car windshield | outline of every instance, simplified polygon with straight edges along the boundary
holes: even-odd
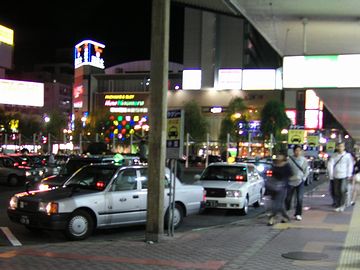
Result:
[[[60,175],[71,175],[75,172],[82,167],[91,163],[91,160],[72,159],[71,159],[65,164],[65,165],[61,167],[60,171]]]
[[[105,188],[108,184],[115,173],[116,172],[116,168],[103,167],[99,166],[86,166],[80,170],[75,173],[71,179],[65,183],[65,186],[77,186],[90,189],[94,189]]]
[[[205,169],[205,170],[201,176],[200,180],[213,181],[235,181],[246,182],[247,180],[247,170],[245,166],[210,166]]]

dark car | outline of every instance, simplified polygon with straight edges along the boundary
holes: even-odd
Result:
[[[245,160],[246,163],[250,163],[254,164],[256,168],[259,173],[263,178],[266,185],[266,181],[271,177],[272,177],[272,162],[264,160],[256,160],[249,159]],[[265,195],[269,194],[268,193],[267,189],[265,192]]]
[[[38,171],[33,168],[19,164],[19,162],[12,158],[7,156],[0,156],[0,182],[6,184],[13,186],[17,186],[23,184],[27,182],[33,182],[41,178]]]
[[[61,168],[59,174],[49,176],[43,179],[34,185],[28,185],[27,189],[47,189],[62,186],[69,177],[78,170],[84,166],[89,164],[100,163],[114,163],[114,156],[94,156],[88,157],[72,156],[74,157],[69,157],[65,164]]]

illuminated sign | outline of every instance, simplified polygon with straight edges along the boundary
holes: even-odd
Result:
[[[20,105],[24,106],[28,106],[43,107],[44,105],[44,84],[42,83],[29,82],[25,81],[20,81],[0,79],[0,104]]]
[[[360,76],[357,74],[360,66],[360,54],[351,54],[347,55],[325,55],[303,56],[292,56],[284,57],[283,64],[283,88],[299,88],[316,87],[321,88],[356,87],[360,87]]]
[[[132,94],[105,94],[104,97],[104,101],[103,105],[107,107],[110,107],[110,112],[115,113],[147,113],[149,108],[145,107],[146,103],[146,101],[147,97],[148,99],[148,95]]]
[[[81,108],[83,107],[83,103],[84,89],[83,85],[79,85],[79,86],[74,87],[73,92],[73,107],[76,108]]]
[[[242,69],[219,69],[218,74],[218,79],[217,88],[220,89],[241,89],[242,85]]]
[[[190,90],[200,89],[201,87],[201,70],[183,70],[183,74],[182,83],[183,89],[192,89]]]
[[[242,85],[242,89],[245,90],[272,90],[276,89],[276,70],[274,69],[245,69],[247,70],[243,70]]]
[[[210,110],[210,112],[215,114],[216,113],[221,113],[223,111],[222,107],[212,107]]]
[[[286,111],[285,109],[285,112],[287,116],[290,120],[292,125],[296,125],[297,121],[296,120],[296,110],[291,109],[287,109]]]
[[[2,42],[7,44],[11,46],[15,45],[14,44],[14,31],[11,29],[4,26],[0,25],[0,42]]]
[[[85,40],[74,46],[76,47],[75,48],[74,53],[74,60],[75,68],[78,68],[85,65],[88,65],[103,69],[105,68],[104,63],[104,61],[102,57],[103,50],[106,46],[102,44],[91,40]]]

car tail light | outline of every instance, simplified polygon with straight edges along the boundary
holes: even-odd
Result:
[[[266,173],[267,178],[268,177],[272,177],[273,174],[272,170],[267,170]]]
[[[207,201],[206,200],[206,190],[203,190],[203,202]]]
[[[236,175],[236,178],[235,176],[236,181],[244,181],[244,176],[242,175]]]
[[[16,162],[12,165],[15,167],[19,166],[19,164],[20,163]]]
[[[97,181],[96,184],[96,188],[102,190],[105,188],[105,182],[103,181]]]

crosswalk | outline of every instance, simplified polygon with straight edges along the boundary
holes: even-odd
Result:
[[[17,239],[8,227],[0,227],[0,246],[22,246],[21,242]]]

